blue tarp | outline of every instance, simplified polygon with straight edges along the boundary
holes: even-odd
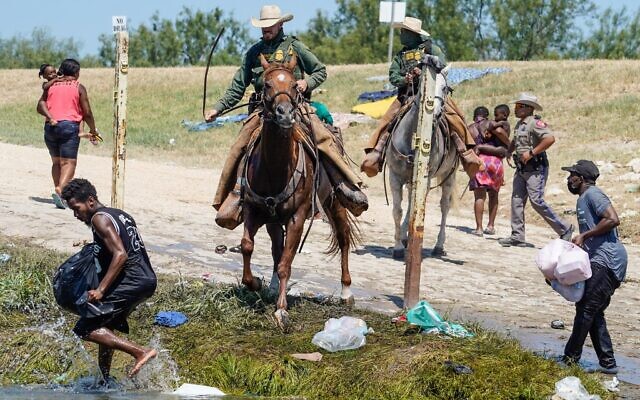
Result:
[[[172,311],[161,311],[156,315],[155,320],[155,324],[168,327],[176,327],[185,323],[189,320],[186,315],[180,312]]]
[[[200,121],[196,121],[182,120],[181,125],[187,128],[190,132],[199,131],[204,131],[216,127],[222,126],[227,123],[232,122],[240,122],[247,118],[249,114],[236,114],[238,115],[223,116],[218,118],[214,121],[210,122]]]
[[[488,74],[499,74],[511,71],[507,68],[498,68],[495,67],[491,68],[485,68],[481,69],[473,68],[450,68],[447,75],[447,83],[452,86],[459,84],[465,81],[478,79]],[[393,90],[386,90],[370,92],[364,92],[358,96],[358,101],[365,102],[377,101],[397,95],[397,89]]]

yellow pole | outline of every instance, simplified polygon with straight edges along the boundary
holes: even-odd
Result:
[[[116,33],[116,51],[115,74],[114,97],[114,117],[113,132],[114,142],[112,172],[112,184],[111,203],[112,207],[122,209],[124,205],[125,173],[126,145],[126,134],[127,88],[129,35],[127,31],[120,31]]]
[[[416,305],[420,297],[420,289],[422,254],[422,248],[424,236],[424,224],[426,201],[429,188],[429,159],[431,147],[431,139],[434,119],[435,85],[435,71],[425,66],[422,70],[422,76],[420,88],[420,107],[418,117],[417,131],[414,136],[414,166],[412,184],[413,189],[409,204],[409,215],[408,238],[405,272],[404,299],[404,308],[410,308]]]

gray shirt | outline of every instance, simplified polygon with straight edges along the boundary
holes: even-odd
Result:
[[[552,133],[547,124],[538,117],[531,115],[522,120],[519,120],[516,124],[514,130],[514,137],[516,154],[521,155],[531,150],[539,144],[543,140],[545,136],[552,135]]]
[[[617,229],[615,228],[610,231],[600,236],[595,236],[585,240],[583,247],[589,255],[590,261],[610,268],[614,273],[618,281],[622,282],[625,278],[627,266],[627,253],[623,245],[619,239]],[[591,186],[578,197],[576,208],[580,234],[594,228],[600,221],[606,209],[611,206],[611,202],[601,189],[595,186]]]

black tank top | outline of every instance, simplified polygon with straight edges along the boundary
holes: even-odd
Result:
[[[139,234],[135,221],[128,213],[116,208],[103,207],[98,210],[95,215],[102,214],[108,217],[111,221],[122,242],[128,257],[124,267],[125,269],[141,263],[147,264],[144,266],[151,268],[151,264],[143,242]],[[111,262],[113,255],[106,246],[104,241],[96,232],[92,224],[93,238],[99,249],[97,257],[101,267],[99,275],[102,279]]]

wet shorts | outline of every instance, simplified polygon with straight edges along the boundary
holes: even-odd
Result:
[[[77,157],[80,140],[79,133],[79,123],[71,121],[58,121],[57,125],[53,126],[48,123],[45,124],[44,139],[50,155],[53,157],[58,157],[72,159],[76,159]]]

